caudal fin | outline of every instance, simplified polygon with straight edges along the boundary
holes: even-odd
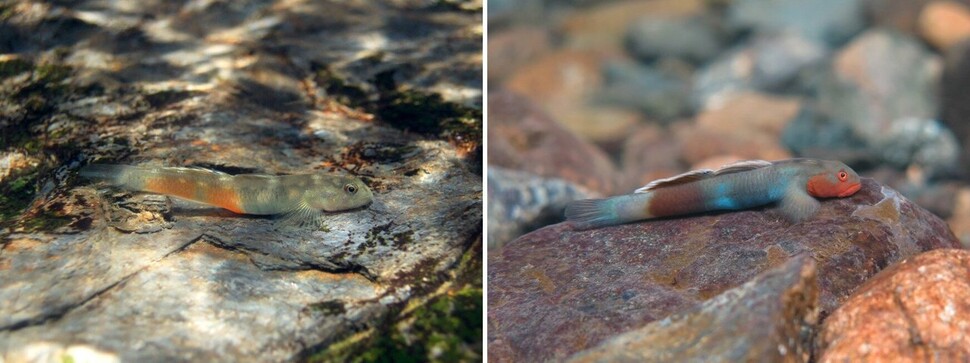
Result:
[[[584,229],[596,228],[611,225],[618,223],[615,210],[614,205],[610,199],[587,199],[570,202],[565,209],[565,214],[567,221],[571,222],[574,226]]]
[[[79,171],[79,176],[89,179],[99,181],[105,181],[113,184],[117,184],[118,176],[121,175],[124,170],[127,166],[121,165],[97,164],[93,164],[82,167]]]

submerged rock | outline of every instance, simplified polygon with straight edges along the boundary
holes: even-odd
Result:
[[[682,146],[681,158],[692,165],[712,157],[731,154],[747,159],[777,160],[790,158],[790,153],[779,143],[780,135],[788,123],[797,116],[802,102],[797,98],[775,96],[754,92],[743,92],[731,96],[722,104],[716,107],[711,107],[697,115],[695,124],[678,125],[674,129],[675,136]]]
[[[629,61],[612,61],[606,63],[603,70],[606,83],[602,95],[597,97],[605,102],[617,104],[639,110],[652,118],[664,121],[668,121],[686,114],[689,109],[689,80],[652,67],[642,66]],[[587,124],[598,125],[608,121],[608,115],[587,118]],[[629,134],[628,127],[620,135],[625,136]]]
[[[769,208],[649,221],[590,230],[575,230],[567,223],[546,227],[521,237],[489,256],[488,337],[490,357],[500,360],[540,361],[560,359],[596,345],[615,334],[636,328],[686,309],[744,283],[760,273],[800,255],[810,255],[818,264],[819,306],[823,315],[833,310],[865,280],[890,264],[928,249],[959,247],[959,243],[942,220],[893,191],[865,178],[862,189],[850,198],[824,200],[817,214],[803,223],[791,224]]]
[[[594,197],[595,194],[561,179],[539,177],[533,174],[493,166],[488,169],[488,248],[496,248],[528,232],[547,225],[563,221],[563,210],[569,201]]]
[[[751,30],[761,33],[769,33],[791,31],[816,41],[833,46],[842,44],[864,28],[865,24],[862,0],[818,0],[812,1],[790,0],[741,0],[731,2],[728,11],[728,23],[737,30]]]
[[[871,30],[858,37],[835,57],[830,72],[824,76],[818,87],[819,110],[835,121],[846,124],[873,154],[875,159],[902,168],[912,164],[922,168],[932,175],[945,175],[955,167],[960,150],[955,136],[935,118],[939,110],[938,89],[942,64],[939,58],[928,51],[914,39],[901,34],[883,30]]]
[[[784,90],[793,86],[805,69],[820,64],[829,51],[824,45],[794,33],[784,32],[783,33],[758,35],[750,42],[724,53],[700,69],[697,73],[693,87],[692,102],[695,109],[702,110],[711,106],[718,107],[726,103],[735,94],[753,90],[772,91]]]
[[[841,306],[825,320],[819,338],[819,362],[870,361],[919,361],[931,357],[939,361],[970,361],[970,326],[966,323],[970,317],[970,252],[963,250],[944,249],[924,253],[907,259],[882,271],[864,284]]]
[[[638,20],[631,25],[626,34],[626,42],[629,52],[637,58],[649,61],[664,57],[672,57],[682,59],[695,64],[701,64],[715,56],[723,45],[715,23],[711,19],[702,16],[684,17],[671,17],[653,16],[649,15]]]
[[[963,3],[952,1],[933,1],[921,10],[918,20],[918,26],[920,34],[925,40],[937,48],[944,51],[956,44],[970,38],[970,9]]]
[[[811,337],[818,320],[818,293],[816,263],[810,258],[803,256],[791,260],[758,276],[743,285],[725,292],[706,301],[698,306],[629,332],[614,337],[593,348],[570,357],[570,362],[672,362],[697,361],[776,361],[807,362],[811,349]]]
[[[612,163],[602,151],[565,129],[537,107],[515,93],[500,91],[489,95],[489,122],[488,137],[490,141],[488,153],[489,164],[515,170],[526,171],[543,177],[560,178],[600,193],[607,193],[613,190],[615,183],[613,176],[617,173]]]

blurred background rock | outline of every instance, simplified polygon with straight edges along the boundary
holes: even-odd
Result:
[[[561,195],[566,180],[589,195],[625,194],[651,180],[702,167],[713,167],[737,160],[806,157],[842,160],[859,172],[897,190],[945,220],[964,244],[970,243],[970,176],[965,171],[970,162],[970,67],[970,1],[830,0],[696,0],[586,1],[489,1],[489,165],[528,173],[515,175],[522,196]],[[560,220],[563,200],[510,199],[507,184],[501,193],[490,194],[489,216],[523,208],[508,203],[525,203],[534,213],[489,224],[489,247],[494,248],[531,229]],[[501,183],[500,176],[489,173],[489,182]],[[548,203],[555,208],[536,207],[535,203]],[[531,174],[533,182],[520,182]]]

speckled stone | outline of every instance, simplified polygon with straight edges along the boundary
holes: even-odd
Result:
[[[943,249],[923,253],[906,259],[877,274],[862,286],[824,322],[819,338],[819,362],[870,361],[889,361],[912,362],[930,359],[938,361],[970,361],[970,325],[966,324],[970,316],[970,250]]]

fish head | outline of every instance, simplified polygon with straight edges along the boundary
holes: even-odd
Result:
[[[318,175],[313,178],[313,183],[304,196],[304,201],[312,208],[329,212],[348,210],[365,206],[371,203],[373,199],[373,193],[369,187],[361,180],[354,176]]]
[[[807,190],[812,196],[824,198],[839,197],[847,197],[853,195],[861,189],[861,179],[855,171],[843,163],[838,161],[832,161],[824,160],[819,162],[819,167],[812,171],[815,173],[809,177],[807,184]]]

